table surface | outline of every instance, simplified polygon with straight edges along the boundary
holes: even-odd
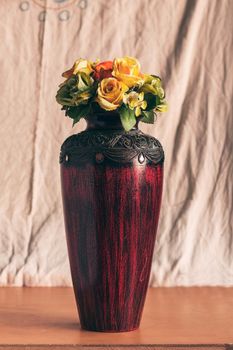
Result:
[[[198,287],[192,288],[149,288],[140,328],[136,331],[124,333],[112,333],[90,332],[81,330],[78,319],[73,292],[72,288],[23,288],[1,287],[0,292],[0,349],[26,348],[41,349],[49,348],[64,349],[94,349],[103,349],[136,348],[148,349],[149,348],[160,349],[162,344],[169,344],[164,348],[177,345],[192,345],[202,344],[208,346],[212,345],[210,349],[232,347],[228,344],[233,344],[233,288],[208,287],[202,288]]]

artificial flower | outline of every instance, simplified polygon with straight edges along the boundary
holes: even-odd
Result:
[[[106,61],[100,62],[99,60],[94,62],[81,58],[76,61],[71,69],[62,74],[66,79],[59,87],[56,97],[57,102],[62,105],[62,110],[65,110],[65,115],[73,119],[73,125],[83,118],[90,114],[100,113],[100,106],[103,114],[104,111],[117,111],[124,129],[129,132],[136,123],[136,117],[141,117],[140,121],[148,123],[154,123],[154,119],[155,112],[163,112],[167,111],[167,105],[164,98],[165,96],[160,77],[154,75],[142,74],[138,60],[132,57],[126,56],[122,58],[116,58],[112,61]]]
[[[145,93],[151,93],[155,95],[159,96],[160,99],[163,99],[165,95],[164,91],[161,85],[161,80],[159,77],[150,75],[144,74],[144,80],[145,80],[144,84],[140,87],[140,91],[144,92]]]
[[[93,63],[87,60],[79,58],[74,64],[73,67],[62,74],[62,76],[66,78],[70,78],[72,75],[76,75],[78,73],[84,73],[88,75],[93,72],[92,64]]]
[[[84,104],[86,104],[92,95],[93,94],[92,90],[92,86],[94,81],[89,75],[83,72],[81,72],[76,75],[77,80],[76,85],[72,92],[73,98],[75,105]]]
[[[60,88],[57,93],[56,98],[56,99],[59,104],[70,106],[76,106],[80,104],[86,104],[90,98],[93,94],[92,87],[94,80],[88,75],[84,73],[80,73],[75,76],[73,74],[65,83],[61,84]]]
[[[102,108],[108,111],[116,110],[122,103],[124,94],[128,89],[128,88],[125,84],[120,81],[119,82],[116,78],[110,77],[111,78],[106,78],[101,81],[97,90],[97,94],[96,101],[100,106]]]
[[[101,62],[94,66],[94,70],[93,75],[92,75],[95,80],[103,80],[101,79],[112,77],[113,63],[112,61],[103,61],[105,62]]]
[[[137,59],[131,57],[125,56],[127,57],[119,58],[115,58],[113,62],[113,68],[112,75],[116,78],[121,81],[130,88],[136,85],[140,85],[144,82],[143,77],[143,76],[140,72],[140,65]]]
[[[156,106],[155,110],[159,112],[167,112],[168,111],[168,107],[166,102],[164,100],[163,104],[160,104]]]
[[[128,94],[125,94],[123,100],[125,104],[129,106],[129,108],[133,110],[135,109],[135,116],[137,117],[142,114],[141,113],[142,111],[140,110],[145,110],[147,106],[147,103],[144,99],[144,92],[138,93],[136,91],[132,91]]]

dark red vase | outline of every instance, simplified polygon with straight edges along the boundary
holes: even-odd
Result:
[[[124,131],[121,125],[119,115],[114,112],[95,115],[87,118],[87,130],[70,137],[62,144],[60,157],[62,193],[67,242],[73,284],[81,326],[85,330],[112,332],[121,332],[134,330],[139,327],[141,317],[149,280],[161,201],[163,177],[163,165],[164,155],[162,147],[158,140],[141,132],[137,126],[128,132]]]

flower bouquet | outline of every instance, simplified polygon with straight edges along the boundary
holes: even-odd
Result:
[[[124,57],[122,58],[116,58],[112,61],[97,62],[93,62],[83,59],[78,59],[74,64],[72,68],[61,75],[66,79],[59,87],[56,97],[57,102],[63,106],[61,110],[65,110],[66,115],[73,119],[74,126],[80,119],[92,114],[102,113],[106,111],[118,111],[119,113],[122,125],[126,131],[132,129],[136,123],[139,117],[141,122],[150,123],[154,123],[156,112],[163,112],[167,110],[164,90],[162,86],[161,80],[158,76],[141,73],[140,64],[137,59],[130,57]]]

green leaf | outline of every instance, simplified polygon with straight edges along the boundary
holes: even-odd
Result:
[[[142,113],[143,117],[140,121],[150,124],[153,124],[155,119],[155,112],[154,114],[153,110],[151,111],[143,111]]]
[[[66,115],[73,119],[73,126],[83,117],[84,117],[89,114],[90,109],[90,105],[79,105],[81,106],[73,107],[68,107],[66,110]]]
[[[128,131],[132,129],[136,123],[136,120],[135,116],[134,111],[129,108],[125,107],[127,106],[122,105],[119,109],[120,116],[121,122],[125,130]]]
[[[145,99],[147,103],[147,107],[146,110],[149,111],[154,109],[158,103],[159,102],[158,100],[158,96],[155,95],[151,93],[146,93],[144,96],[144,101]]]

